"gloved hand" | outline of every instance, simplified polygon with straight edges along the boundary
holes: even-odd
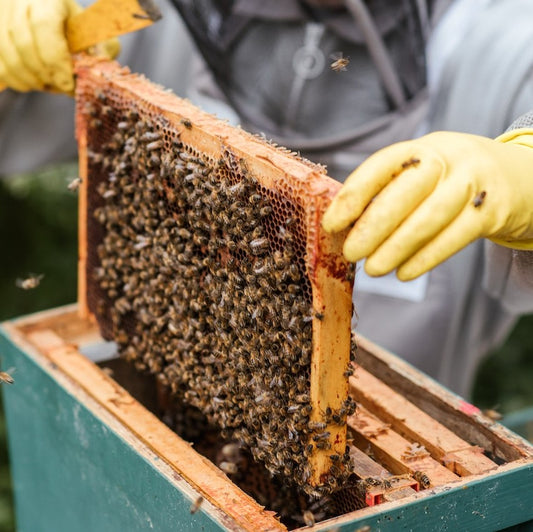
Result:
[[[44,90],[56,92],[73,93],[74,82],[71,56],[65,34],[66,20],[79,12],[83,9],[73,0],[0,0],[0,83],[18,91]],[[119,50],[118,40],[113,40],[99,50],[110,57],[117,55]]]
[[[384,275],[396,269],[399,280],[410,280],[428,271],[476,239],[486,237],[499,244],[512,248],[533,250],[533,129],[515,129],[494,140],[464,133],[438,132],[429,134],[418,139],[394,144],[375,153],[351,174],[324,214],[322,227],[329,232],[341,231],[354,224],[345,241],[343,251],[347,260],[354,262],[366,257],[365,270],[371,276]]]

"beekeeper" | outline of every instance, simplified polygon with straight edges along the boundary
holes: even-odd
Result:
[[[341,181],[350,176],[325,217],[324,228],[334,232],[354,225],[345,243],[346,258],[360,263],[356,277],[354,326],[357,331],[399,355],[455,391],[467,396],[480,358],[504,340],[520,313],[533,311],[532,249],[533,245],[533,182],[528,175],[533,167],[533,122],[525,115],[519,129],[504,133],[513,120],[533,108],[531,77],[533,58],[526,54],[533,35],[533,7],[528,0],[484,0],[379,2],[370,0],[196,1],[173,1],[204,59],[194,66],[189,96],[200,106],[328,166],[328,173]],[[70,0],[0,0],[0,80],[16,91],[49,90],[71,93],[74,83],[63,27],[73,5]],[[164,60],[167,70],[176,73],[175,50],[154,41],[142,48],[145,64],[134,63],[134,56],[122,56],[121,62],[144,73],[151,57]],[[1,110],[7,97],[16,105],[22,95],[11,91],[0,100],[1,126],[0,169],[14,155],[4,149],[5,124],[22,127],[20,113]],[[49,121],[55,133],[70,116],[56,114]],[[45,153],[50,134],[31,139]],[[36,98],[34,112],[47,113]],[[166,21],[156,24],[162,33]],[[16,151],[18,143],[7,144]]]

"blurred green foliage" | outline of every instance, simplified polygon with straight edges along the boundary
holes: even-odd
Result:
[[[72,164],[46,169],[34,175],[18,175],[0,181],[0,246],[2,259],[0,263],[0,320],[6,319],[74,302],[76,298],[77,256],[77,193],[68,190],[68,183],[77,176],[77,166]],[[4,415],[0,415],[0,530],[7,532],[15,530],[13,504]],[[16,280],[31,274],[45,274],[39,286],[32,290],[23,290],[16,286]]]
[[[68,190],[68,183],[77,176],[77,167],[73,164],[46,169],[36,174],[14,176],[6,180],[0,180],[0,247],[3,259],[0,263],[0,320],[7,319],[74,302],[76,298],[77,252],[77,193]],[[505,414],[533,405],[533,316],[524,316],[503,347],[488,357],[480,367],[473,394],[472,401],[481,408],[494,408]],[[14,531],[14,518],[4,418],[0,415],[0,531]],[[16,280],[30,274],[44,274],[41,284],[34,290],[22,290],[16,286]]]
[[[505,415],[514,412],[533,406],[533,315],[526,315],[520,319],[507,340],[501,348],[486,358],[479,367],[477,377],[473,391],[472,402],[481,408],[492,408]],[[518,427],[512,426],[513,431],[521,432]]]
[[[77,194],[68,189],[68,184],[77,174],[77,166],[69,165],[47,169],[37,175],[19,175],[0,181],[0,238],[4,259],[1,264],[0,291],[2,295],[0,307],[0,320],[72,302],[76,300],[77,253]],[[32,273],[45,275],[36,290],[22,290],[16,286],[16,280]]]

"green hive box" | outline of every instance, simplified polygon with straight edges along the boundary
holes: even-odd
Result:
[[[94,324],[78,317],[76,306],[69,306],[3,323],[0,329],[0,352],[3,370],[14,368],[14,384],[2,386],[7,423],[18,531],[66,531],[287,530],[275,515],[239,489],[221,470],[173,432],[148,410],[158,401],[153,389],[122,377],[121,386],[86,355],[102,343]],[[518,525],[520,530],[533,530],[533,448],[524,440],[481,414],[478,410],[395,357],[360,337],[358,359],[362,373],[379,378],[378,386],[386,386],[395,397],[403,397],[399,409],[419,409],[434,420],[434,426],[454,433],[473,446],[442,457],[424,457],[442,461],[458,479],[416,492],[410,488],[401,495],[385,494],[384,502],[316,523],[314,530],[498,530]],[[392,418],[402,420],[402,412],[386,414],[389,435],[371,434],[362,427],[354,441],[365,441],[395,475],[412,463],[395,457],[392,447],[389,454],[386,448],[409,430]],[[483,460],[493,460],[494,467],[483,473],[464,473],[463,468],[475,467],[476,449]],[[362,420],[353,419],[349,424],[356,433]],[[459,455],[466,453],[469,458],[465,461]]]

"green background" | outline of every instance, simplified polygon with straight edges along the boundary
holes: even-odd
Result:
[[[0,181],[0,247],[2,251],[0,267],[0,321],[38,311],[74,302],[76,298],[77,252],[77,194],[68,189],[68,183],[77,176],[76,165],[63,165],[32,174],[15,176]],[[533,411],[533,385],[533,314],[521,318],[511,335],[500,349],[487,357],[479,369],[472,400],[478,407],[495,409],[504,414],[512,413],[513,429],[532,439],[528,431]],[[0,531],[14,531],[13,505],[4,418],[0,414]],[[16,286],[16,280],[32,273],[45,275],[40,284],[35,290],[22,290]],[[10,369],[1,365],[3,371]],[[16,384],[16,370],[13,375]]]

